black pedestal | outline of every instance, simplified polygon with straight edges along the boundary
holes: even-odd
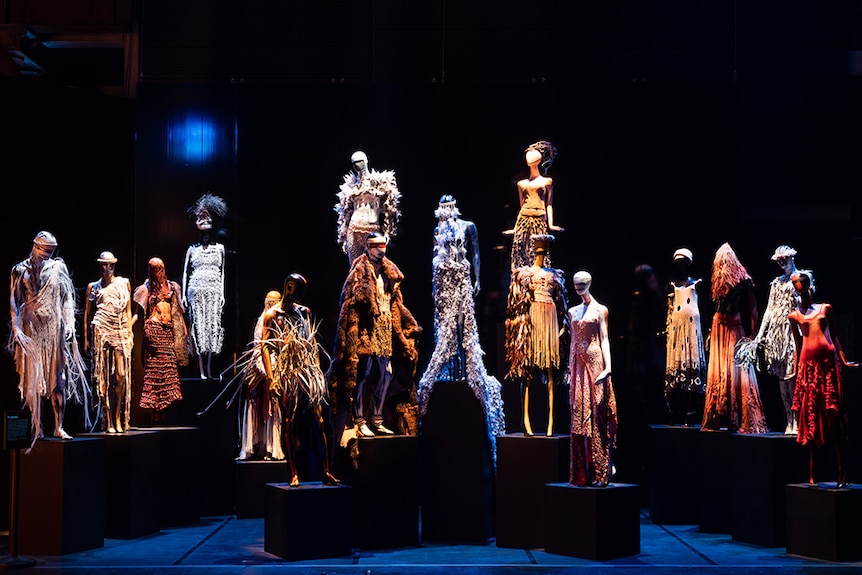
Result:
[[[840,489],[826,488],[835,484],[821,483],[819,487],[813,487],[805,483],[787,485],[785,489],[786,521],[786,551],[790,554],[838,562],[854,562],[862,559],[862,524],[859,519],[862,515],[862,487],[856,486]]]
[[[48,439],[38,440],[30,453],[22,453],[20,459],[20,476],[18,538],[19,553],[41,555],[61,555],[103,547],[105,532],[105,441],[97,438],[76,438],[72,440]]]
[[[286,461],[238,460],[236,464],[236,484],[235,513],[238,518],[261,518],[266,516],[267,491],[264,486],[269,483],[289,483],[291,476],[289,465]]]
[[[785,540],[785,484],[806,481],[808,476],[808,451],[797,444],[794,436],[781,433],[741,434],[733,437],[731,448],[733,466],[732,539],[767,547],[783,547]]]
[[[422,419],[420,436],[422,477],[422,540],[427,541],[472,544],[485,544],[494,534],[494,467],[484,410],[465,381],[437,381],[429,399],[426,412]]]
[[[199,428],[178,426],[172,427],[138,428],[141,430],[158,432],[160,443],[160,460],[157,485],[159,502],[160,527],[168,527],[199,524],[200,520],[202,478],[200,468],[200,455],[202,448]]]
[[[649,513],[651,520],[658,524],[689,524],[693,525],[698,523],[698,498],[702,490],[698,475],[698,442],[701,426],[676,426],[655,424],[648,427],[648,479]]]
[[[388,436],[362,437],[358,439],[359,460],[353,490],[354,545],[366,549],[419,545],[419,487],[417,479],[419,475],[419,440],[417,436],[394,435]]]
[[[497,438],[496,515],[496,543],[498,547],[536,549],[545,548],[544,530],[536,527],[545,525],[545,484],[567,482],[569,478],[569,435],[527,437],[522,434],[508,434]]]
[[[545,552],[599,561],[640,554],[640,516],[638,486],[633,484],[611,484],[605,487],[579,487],[564,483],[554,483],[545,486]]]
[[[352,522],[350,517],[352,488],[343,485],[333,486],[324,485],[319,482],[312,482],[295,487],[282,483],[266,484],[265,489],[266,496],[265,535],[264,550],[285,559],[292,560],[318,559],[351,555]]]
[[[160,458],[160,442],[158,433],[153,431],[130,430],[122,434],[96,433],[81,434],[77,437],[93,437],[103,439],[105,447],[104,479],[105,517],[105,537],[115,539],[132,539],[159,531],[158,471]]]
[[[731,457],[731,443],[735,435],[723,430],[721,431],[699,431],[698,436],[698,522],[700,532],[730,534],[732,530],[732,503],[733,469],[736,464]]]

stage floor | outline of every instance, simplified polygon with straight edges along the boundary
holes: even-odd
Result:
[[[65,573],[154,575],[168,573],[219,575],[277,573],[319,575],[353,574],[361,575],[418,574],[501,574],[614,573],[673,574],[714,572],[738,575],[837,573],[862,573],[862,562],[836,563],[788,555],[785,548],[766,548],[733,541],[730,535],[701,533],[696,525],[656,525],[649,520],[647,510],[641,512],[641,552],[637,555],[605,561],[593,561],[546,553],[540,549],[498,548],[493,540],[484,545],[422,544],[418,546],[379,550],[354,549],[352,556],[302,561],[286,561],[264,550],[264,519],[238,519],[233,516],[206,517],[197,525],[166,529],[155,534],[129,540],[105,539],[105,547],[61,556],[19,556],[36,561],[22,571],[35,570],[41,575]],[[6,544],[5,557],[10,555]]]

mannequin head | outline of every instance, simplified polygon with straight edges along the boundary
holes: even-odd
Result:
[[[281,293],[275,290],[271,290],[266,294],[264,304],[264,311],[268,310],[274,305],[281,301],[282,297]]]
[[[213,216],[221,217],[226,213],[227,209],[226,202],[220,197],[209,193],[205,193],[197,199],[194,205],[188,209],[189,214],[195,217],[196,222],[196,226],[202,233],[211,230],[213,223]]]
[[[100,265],[103,275],[109,275],[113,273],[117,259],[112,252],[108,251],[102,251],[96,261],[100,263]]]
[[[583,270],[575,272],[573,275],[572,280],[574,289],[577,294],[582,297],[589,292],[592,280],[591,274],[586,271]]]
[[[361,175],[367,173],[368,169],[368,159],[366,154],[362,151],[355,151],[351,156],[351,165],[353,170],[357,175]]]
[[[36,259],[40,261],[46,261],[52,257],[57,247],[57,241],[52,233],[45,231],[40,231],[34,238],[33,243],[33,247],[30,254]]]
[[[284,283],[283,298],[286,302],[297,303],[301,301],[307,285],[307,280],[301,275],[297,273],[292,273],[287,276]]]
[[[380,262],[384,257],[386,255],[387,241],[385,236],[374,231],[373,233],[369,234],[366,240],[366,250],[369,260],[375,263]]]
[[[148,262],[148,279],[151,290],[163,286],[167,286],[167,280],[165,266],[163,260],[157,257],[153,257]]]
[[[525,157],[527,164],[531,166],[537,163],[539,170],[542,175],[546,175],[554,161],[558,151],[550,141],[541,140],[529,145],[525,151]]]
[[[811,277],[805,272],[796,271],[792,276],[791,280],[797,293],[809,296],[811,295]]]
[[[797,253],[796,250],[786,245],[780,245],[775,251],[771,258],[786,273],[792,273],[795,269],[795,264],[794,257]]]
[[[438,207],[435,211],[435,216],[440,220],[453,219],[459,216],[460,212],[457,207],[456,201],[453,196],[447,194],[440,197]]]

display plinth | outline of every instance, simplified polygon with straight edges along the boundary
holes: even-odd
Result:
[[[821,483],[817,486],[811,486],[807,483],[785,485],[786,527],[786,550],[788,554],[839,562],[853,562],[862,560],[862,524],[859,519],[862,515],[862,487],[853,485],[840,489],[832,488],[836,483]]]
[[[613,484],[603,487],[579,487],[564,483],[554,483],[545,485],[545,521],[544,526],[545,552],[599,561],[640,554],[640,511],[638,486],[633,484]]]
[[[785,542],[785,484],[807,481],[808,475],[808,451],[797,444],[795,436],[781,433],[762,434],[740,434],[733,437],[731,449],[733,464],[732,539],[766,547],[783,547]]]
[[[483,407],[465,381],[437,381],[428,402],[425,414],[422,418],[420,435],[422,478],[422,539],[426,541],[471,544],[486,544],[494,535],[494,464]]]
[[[273,483],[265,485],[266,508],[264,529],[265,533],[264,551],[288,560],[305,560],[347,556],[352,554],[352,527],[351,510],[352,488],[344,485],[324,485],[319,482],[310,482],[293,488],[286,483]]]
[[[104,482],[105,516],[105,537],[115,539],[131,539],[159,532],[158,472],[160,457],[160,441],[158,433],[154,431],[130,430],[122,434],[96,433],[82,434],[78,437],[103,438],[105,446]]]
[[[701,426],[690,426],[653,424],[649,426],[647,442],[648,450],[648,504],[650,519],[657,524],[666,524],[693,525],[698,523],[698,500],[701,488],[698,476],[698,442]]]
[[[201,431],[199,427],[171,426],[135,429],[145,431],[157,431],[160,439],[160,460],[158,469],[159,527],[167,527],[200,524],[200,517],[202,480],[200,471],[201,441]]]
[[[365,549],[384,548],[419,545],[419,487],[417,479],[419,472],[419,441],[417,436],[390,435],[358,438],[358,465],[353,486],[353,501],[354,545]]]
[[[542,436],[526,436],[522,434],[508,434],[497,438],[496,513],[496,543],[497,547],[536,549],[545,548],[544,530],[536,527],[545,525],[545,484],[567,482],[569,477],[570,435]]]
[[[18,549],[24,555],[63,555],[103,547],[105,534],[105,441],[99,438],[78,438],[71,440],[49,439],[38,440],[29,453],[22,453],[20,459],[19,494]]]
[[[238,518],[262,518],[266,516],[267,491],[264,486],[269,483],[289,483],[291,477],[290,468],[286,460],[236,460],[236,484],[235,513]]]
[[[697,478],[698,498],[698,524],[700,532],[730,534],[732,530],[732,507],[733,468],[736,464],[731,457],[731,446],[734,434],[724,430],[719,431],[700,431],[698,435],[697,448],[698,474]]]

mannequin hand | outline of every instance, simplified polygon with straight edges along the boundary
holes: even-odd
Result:
[[[515,231],[514,229],[508,229],[510,230],[505,230],[502,232],[504,236],[505,235],[512,235],[516,232]]]
[[[858,367],[858,362],[846,362],[844,363],[845,367]]]
[[[188,301],[186,297],[183,297],[181,303],[184,309],[188,309]]]
[[[475,297],[479,294],[480,290],[480,284],[479,280],[476,280],[473,287],[473,296]]]
[[[64,333],[64,337],[67,342],[71,342],[74,338],[75,333],[73,329],[69,329],[67,328]]]
[[[549,230],[554,231],[564,231],[566,230],[562,227],[555,225],[551,225],[550,227],[549,225]]]

